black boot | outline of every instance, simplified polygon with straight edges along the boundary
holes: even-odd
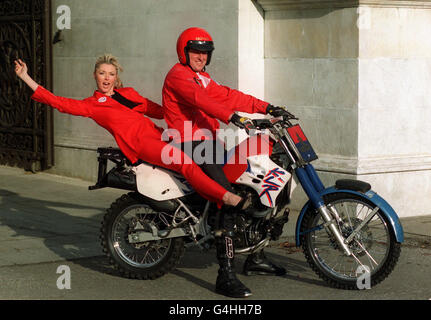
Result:
[[[234,262],[234,248],[233,239],[230,232],[227,234],[216,238],[216,242],[217,258],[219,262],[220,268],[218,272],[218,276],[216,282],[216,287],[215,291],[220,294],[230,297],[237,298],[244,298],[252,295],[251,291],[245,286],[237,278],[235,273]]]
[[[281,276],[287,273],[283,267],[279,267],[272,263],[265,255],[263,249],[259,251],[248,256],[244,264],[243,273],[247,275],[270,275]]]

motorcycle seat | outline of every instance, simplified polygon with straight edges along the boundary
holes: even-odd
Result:
[[[371,185],[369,183],[362,181],[358,180],[346,179],[340,179],[336,181],[335,186],[336,189],[344,189],[356,191],[363,193],[367,192],[371,189]]]

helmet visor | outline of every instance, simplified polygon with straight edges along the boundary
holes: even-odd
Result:
[[[187,44],[186,48],[204,52],[212,52],[214,49],[213,41],[205,41],[195,40],[191,40],[187,42]]]

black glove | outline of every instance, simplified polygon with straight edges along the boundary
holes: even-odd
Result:
[[[285,116],[292,119],[296,119],[296,117],[285,109],[286,108],[270,105],[272,104],[269,104],[266,109],[266,113],[272,115],[270,116],[276,117]]]
[[[240,128],[245,129],[249,134],[249,130],[253,129],[257,129],[256,128],[253,122],[250,118],[246,117],[242,117],[235,113],[231,116],[230,122],[239,127]]]

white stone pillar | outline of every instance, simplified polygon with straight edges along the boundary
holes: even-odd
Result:
[[[264,96],[264,13],[262,8],[258,4],[253,1],[247,0],[238,0],[238,57],[238,88],[239,90],[253,95],[263,100]]]
[[[387,197],[402,216],[411,216],[431,213],[428,208],[431,204],[431,39],[429,35],[431,28],[431,1],[374,1],[371,6],[370,1],[364,1],[361,12],[368,22],[360,28],[359,36],[358,91],[358,162],[357,171],[358,177],[369,180],[379,192]]]

